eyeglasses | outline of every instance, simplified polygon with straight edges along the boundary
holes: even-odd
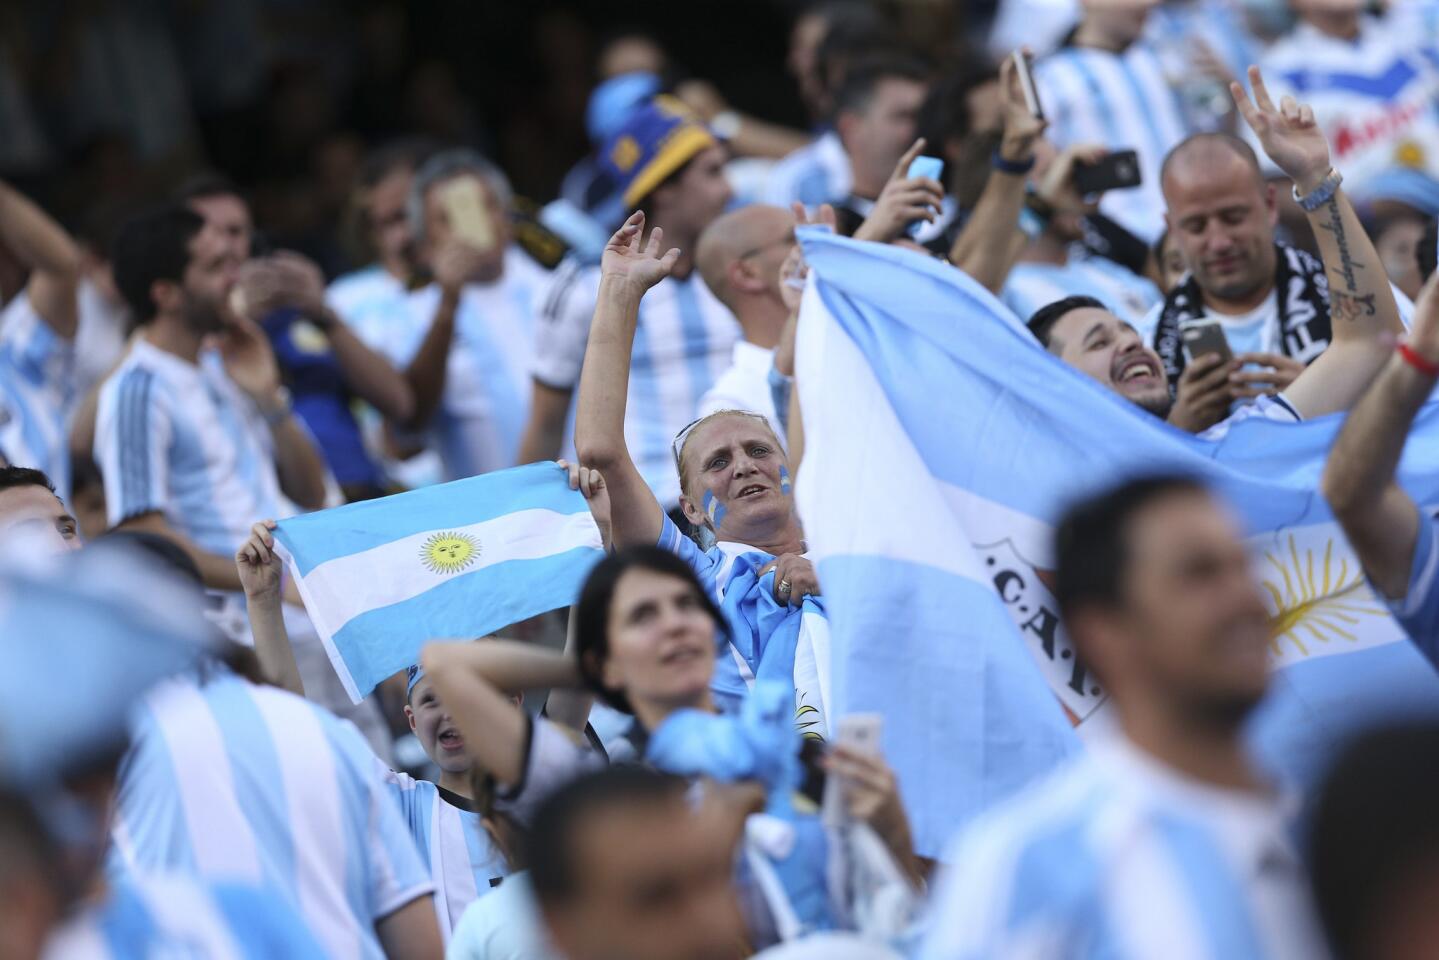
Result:
[[[790,229],[785,235],[765,243],[739,255],[737,259],[744,260],[756,255],[776,245],[783,244],[793,246],[796,241],[795,237],[794,230]]]

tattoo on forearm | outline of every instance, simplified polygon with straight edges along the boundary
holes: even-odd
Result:
[[[1330,296],[1330,312],[1332,318],[1345,321],[1353,321],[1376,315],[1375,294],[1355,295],[1334,291],[1331,287]]]
[[[1355,261],[1351,253],[1347,236],[1340,210],[1336,199],[1332,199],[1325,205],[1330,219],[1319,224],[1320,229],[1332,234],[1338,250],[1339,260],[1338,264],[1328,265],[1343,277],[1346,291],[1353,296],[1357,290],[1357,272],[1366,269],[1364,265]],[[1373,295],[1361,298],[1357,297],[1351,299],[1368,301],[1368,315],[1374,314]],[[1339,299],[1331,284],[1331,306]],[[1347,319],[1353,319],[1361,314],[1356,313]]]

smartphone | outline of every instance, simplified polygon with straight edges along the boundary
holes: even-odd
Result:
[[[451,228],[455,236],[482,253],[487,253],[493,250],[497,243],[496,230],[486,206],[480,184],[471,177],[458,177],[440,185],[440,200],[446,211]]]
[[[840,717],[836,724],[834,742],[860,753],[871,755],[879,755],[881,751],[880,741],[883,723],[882,715],[877,713],[857,713]],[[839,778],[827,777],[824,785],[822,802],[823,820],[828,826],[837,826],[846,822],[847,816],[844,809]]]
[[[906,174],[907,178],[923,177],[942,182],[941,178],[944,164],[941,159],[928,156],[918,156],[911,162]],[[917,220],[910,223],[907,228],[907,233],[912,237],[916,237],[927,222],[921,220]]]
[[[1218,354],[1226,364],[1233,359],[1233,352],[1220,325],[1214,321],[1204,321],[1184,325],[1180,330],[1187,361],[1191,363],[1197,358],[1212,354]]]
[[[1022,51],[1014,51],[1011,55],[1020,83],[1026,106],[1033,117],[1037,119],[1044,119],[1044,114],[1040,100],[1037,86],[1033,74],[1031,57]]]
[[[1132,149],[1112,152],[1093,164],[1076,164],[1074,176],[1075,186],[1084,194],[1098,194],[1110,190],[1137,187],[1141,182],[1141,174],[1136,151]]]

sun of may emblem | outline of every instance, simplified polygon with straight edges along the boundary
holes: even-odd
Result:
[[[481,544],[478,538],[465,534],[453,532],[444,532],[431,535],[421,547],[420,558],[429,571],[445,574],[457,573],[469,567],[481,553]]]

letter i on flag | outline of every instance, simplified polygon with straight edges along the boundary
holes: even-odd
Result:
[[[570,489],[565,473],[552,463],[538,463],[282,520],[274,532],[309,614],[350,697],[358,702],[383,680],[416,662],[422,645],[437,637],[476,637],[573,602],[587,574],[603,555],[600,533],[581,494]]]

